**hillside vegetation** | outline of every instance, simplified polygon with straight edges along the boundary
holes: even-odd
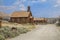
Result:
[[[21,24],[13,23],[5,22],[6,21],[2,22],[2,27],[0,29],[0,40],[4,40],[8,38],[12,38],[18,36],[18,35],[26,33],[30,31],[35,28],[35,26],[31,24]]]

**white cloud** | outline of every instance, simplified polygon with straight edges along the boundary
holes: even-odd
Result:
[[[10,6],[0,6],[0,8],[2,8],[4,10],[16,10],[17,7],[21,8],[19,9],[21,10],[25,10],[25,7],[23,3],[21,3],[27,1],[25,0],[21,1],[23,0],[18,0],[15,2]]]
[[[48,0],[29,0],[33,3],[35,3],[42,2],[40,3],[45,2]]]
[[[17,0],[10,6],[0,6],[1,9],[6,10],[16,10],[18,6],[20,10],[26,10],[25,5],[24,7],[24,2],[28,1],[28,3],[29,5],[29,2],[34,3],[42,2],[46,2],[48,0]]]
[[[16,6],[0,6],[1,9],[7,10],[16,8]]]
[[[23,11],[27,9],[25,7],[22,3],[21,5],[19,5],[20,10],[24,10]]]
[[[57,5],[54,5],[54,7],[58,7],[60,5],[55,4]]]
[[[19,2],[16,2],[15,6],[17,4],[20,10],[26,10],[25,5],[24,7],[24,2],[27,0],[16,0]]]
[[[59,7],[60,5],[60,0],[56,0],[56,5],[55,3],[54,7]]]
[[[41,2],[46,2],[48,0],[41,0]]]

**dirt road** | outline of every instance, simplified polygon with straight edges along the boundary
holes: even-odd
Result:
[[[35,26],[39,28],[37,28],[32,31],[25,34],[23,34],[15,38],[9,39],[12,40],[60,40],[60,32],[55,25],[51,24],[47,24],[49,25],[37,25]]]

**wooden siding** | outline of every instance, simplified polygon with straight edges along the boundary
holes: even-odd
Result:
[[[11,22],[20,23],[27,23],[31,22],[29,17],[18,17],[20,18],[16,17],[18,18],[14,17],[12,19],[11,17]]]

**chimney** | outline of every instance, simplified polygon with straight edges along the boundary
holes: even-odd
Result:
[[[30,12],[30,6],[28,6],[27,12]]]

